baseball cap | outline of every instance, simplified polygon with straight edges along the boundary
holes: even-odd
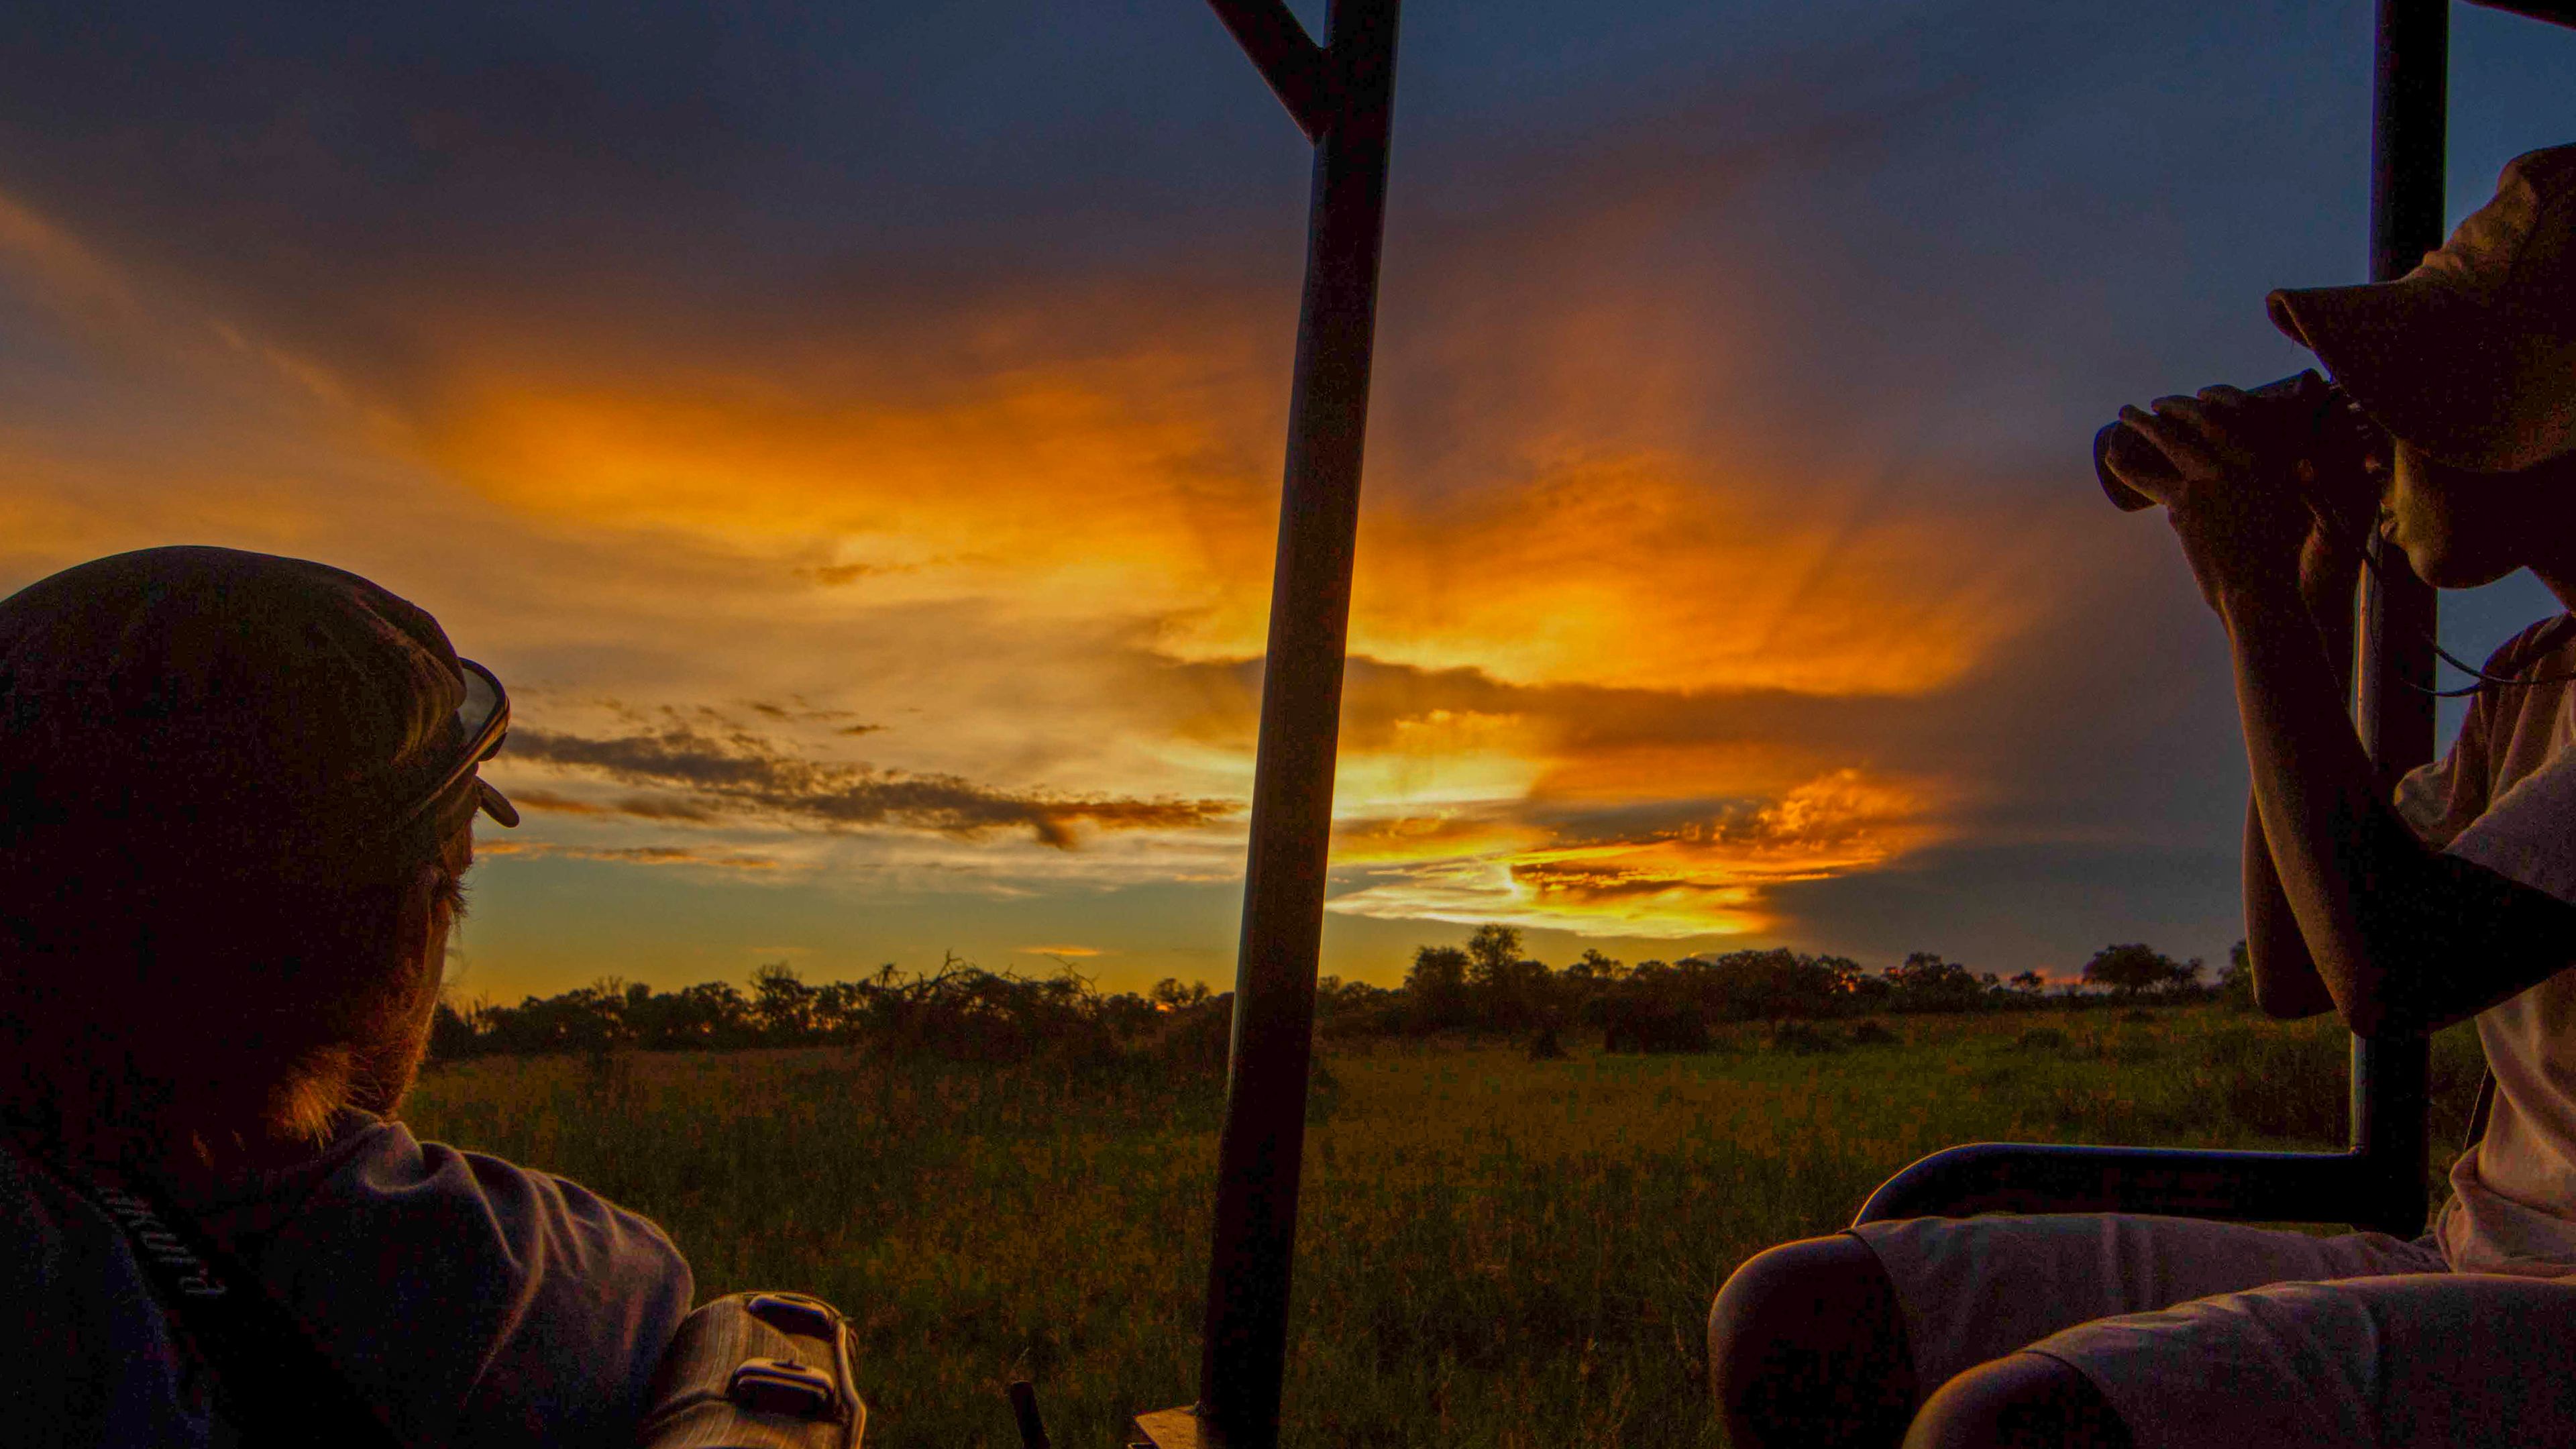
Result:
[[[116,554],[55,573],[0,601],[0,844],[90,857],[106,851],[140,872],[308,884],[343,882],[405,852],[386,847],[442,840],[479,810],[508,825],[517,813],[475,769],[506,727],[506,697],[489,673],[461,659],[429,613],[359,575],[311,561],[215,547],[181,546]]]

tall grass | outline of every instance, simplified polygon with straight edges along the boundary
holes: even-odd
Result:
[[[1703,1317],[1727,1271],[1766,1244],[1838,1228],[1875,1183],[1912,1158],[1956,1141],[2010,1139],[2326,1147],[2340,1141],[2344,1038],[2329,1022],[2283,1026],[2198,1009],[2118,1021],[2103,1013],[1907,1019],[1869,1032],[1830,1029],[1772,1042],[1756,1027],[1721,1030],[1708,1055],[1531,1061],[1521,1049],[1432,1041],[1335,1049],[1310,1135],[1288,1399],[1295,1445],[1711,1445],[1721,1442],[1705,1406]],[[1000,1388],[1015,1376],[1036,1379],[1059,1443],[1115,1445],[1129,1415],[1192,1397],[1220,1078],[1164,1059],[976,1069],[814,1050],[480,1061],[440,1069],[408,1112],[419,1131],[573,1176],[663,1222],[697,1268],[701,1295],[776,1285],[823,1293],[862,1325],[873,1442],[898,1446],[1014,1443]],[[2438,1042],[2436,1146],[2454,1142],[2477,1071],[2475,1040],[2455,1031]]]

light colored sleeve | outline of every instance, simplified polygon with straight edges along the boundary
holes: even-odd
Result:
[[[2563,751],[2509,789],[2487,810],[2462,828],[2447,842],[2447,853],[2475,862],[2519,882],[2576,903],[2576,751]]]
[[[2450,748],[2436,759],[2404,776],[2394,789],[2392,803],[2399,816],[2433,849],[2444,849],[2488,808],[2489,768],[2489,736],[2495,726],[2489,701],[2481,696],[2471,708]]]
[[[2452,802],[2458,753],[2456,749],[2406,774],[2395,787],[2392,803],[2397,813],[2418,836],[2437,849],[2445,847],[2465,822],[2453,820]]]

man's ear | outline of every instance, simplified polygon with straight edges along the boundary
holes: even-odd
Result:
[[[385,1001],[387,1013],[358,1045],[350,1104],[383,1116],[393,1116],[420,1068],[443,978],[446,936],[451,923],[450,882],[442,866],[423,864],[398,890],[390,949],[397,953],[393,965],[401,992]]]
[[[426,978],[428,989],[434,993],[443,972],[446,940],[453,916],[446,902],[450,885],[444,867],[435,863],[423,863],[400,891],[395,936],[406,962]]]

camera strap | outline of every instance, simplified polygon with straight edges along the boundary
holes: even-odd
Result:
[[[251,1272],[145,1180],[98,1169],[72,1170],[19,1146],[20,1154],[106,1216],[123,1235],[183,1353],[192,1350],[211,1378],[215,1406],[250,1445],[348,1449],[403,1449],[377,1409],[361,1397],[293,1313]]]
[[[2525,688],[2540,685],[2576,682],[2576,672],[2553,675],[2498,675],[2464,661],[2444,648],[2435,633],[2416,626],[2412,632],[2442,661],[2471,676],[2477,682],[2454,689],[2438,688],[2399,676],[2395,682],[2412,692],[2440,699],[2472,696],[2493,688]],[[2373,533],[2356,538],[2316,499],[2312,495],[2305,499],[2311,515],[2336,543],[2354,554],[2371,577],[2386,582],[2381,556],[2384,541]],[[2553,636],[2562,631],[2570,616],[2563,614],[2549,624],[2542,640],[2534,640],[2534,656],[2542,656],[2558,642]]]

